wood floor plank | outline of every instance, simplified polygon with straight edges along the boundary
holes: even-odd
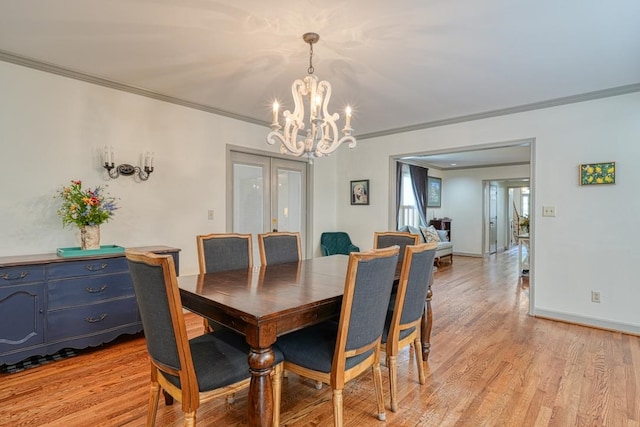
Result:
[[[407,347],[399,354],[398,411],[387,409],[387,422],[377,422],[373,384],[369,371],[348,385],[344,390],[345,426],[427,427],[432,426],[571,426],[575,425],[640,427],[640,337],[532,317],[529,313],[529,280],[520,278],[517,271],[517,253],[516,249],[486,258],[456,257],[452,265],[443,264],[437,272],[433,286],[433,313],[432,350],[425,368],[428,383],[421,386],[417,379],[414,352]],[[117,426],[136,427],[145,425],[150,369],[143,336],[122,337],[99,348],[80,351],[77,356],[13,374],[0,374],[0,426]],[[302,427],[331,425],[332,413],[331,390],[326,386],[316,391],[314,383],[290,373],[283,383],[281,426]],[[198,410],[198,427],[246,426],[247,394],[243,390],[230,406],[223,400],[208,403]],[[157,426],[182,425],[183,417],[178,403],[168,407],[160,401]],[[202,333],[202,320],[187,312],[186,321],[190,337]],[[383,367],[383,384],[388,405],[388,372]]]

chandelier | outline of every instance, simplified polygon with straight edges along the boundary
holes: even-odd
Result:
[[[267,134],[267,142],[272,145],[280,141],[280,153],[298,156],[307,155],[311,157],[320,157],[331,154],[343,143],[349,142],[349,148],[355,148],[356,140],[352,135],[353,130],[350,125],[352,112],[348,105],[345,110],[345,124],[341,131],[343,136],[339,138],[337,122],[341,116],[337,113],[330,114],[327,109],[331,95],[331,85],[326,81],[318,81],[317,77],[313,75],[314,69],[312,61],[313,53],[313,46],[319,39],[319,35],[315,33],[305,33],[302,38],[310,46],[310,53],[308,75],[303,79],[296,79],[291,87],[295,108],[293,112],[286,110],[283,114],[285,120],[283,129],[278,120],[279,104],[277,100],[273,103],[273,121],[271,125],[272,131]],[[305,118],[305,108],[309,114]]]

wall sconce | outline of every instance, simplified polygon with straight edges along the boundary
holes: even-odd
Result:
[[[145,152],[143,155],[143,169],[139,166],[133,166],[129,164],[121,164],[116,167],[114,161],[114,154],[113,147],[109,147],[105,146],[103,156],[104,164],[103,166],[107,171],[110,178],[115,179],[121,175],[126,176],[137,174],[140,180],[144,181],[148,180],[149,176],[154,170],[153,162],[154,158],[154,154],[150,152]]]

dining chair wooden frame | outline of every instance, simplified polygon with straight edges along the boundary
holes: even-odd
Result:
[[[250,376],[222,387],[200,392],[199,385],[183,314],[181,300],[172,256],[128,250],[124,254],[132,267],[132,263],[145,264],[150,267],[160,267],[162,271],[164,280],[166,297],[175,339],[179,368],[172,367],[156,359],[148,346],[151,369],[151,381],[147,419],[147,427],[155,426],[160,391],[162,390],[181,403],[184,416],[184,426],[195,426],[196,420],[196,412],[200,405],[216,398],[232,395],[241,390],[249,387],[250,381]],[[279,423],[282,368],[282,363],[278,363],[274,368],[271,379],[272,383],[274,404],[273,422],[276,427]],[[167,376],[179,377],[179,386],[170,381]],[[207,343],[200,336],[194,339]],[[152,347],[159,348],[157,341]],[[134,285],[136,279],[133,272]],[[247,363],[247,375],[249,371]],[[212,336],[217,334],[206,334]]]
[[[426,383],[423,361],[421,355],[422,348],[421,337],[421,330],[424,302],[427,298],[433,276],[433,262],[438,243],[433,242],[406,246],[392,315],[386,339],[386,343],[382,343],[381,347],[386,353],[387,366],[389,370],[389,379],[391,410],[396,412],[398,407],[397,400],[397,358],[399,350],[413,343],[414,349],[414,357],[416,361],[419,381],[422,386]],[[404,313],[407,298],[412,298],[410,313]]]
[[[301,243],[300,232],[268,232],[266,233],[258,234],[258,241],[261,264],[262,266],[271,265],[268,261],[270,257],[267,253],[268,250],[266,241],[272,238],[289,237],[295,237],[296,241],[297,251],[297,259],[295,260],[292,259],[286,262],[291,262],[298,261],[302,259]]]
[[[284,368],[301,376],[330,385],[333,390],[333,404],[334,426],[339,427],[343,426],[343,390],[346,383],[360,375],[366,370],[371,368],[373,377],[379,420],[386,419],[384,396],[380,364],[381,344],[381,336],[369,343],[358,348],[347,350],[350,322],[354,300],[359,263],[382,258],[397,257],[399,248],[395,246],[389,248],[350,254],[341,309],[331,367],[329,372],[310,369],[287,360],[287,354],[284,348],[283,338],[279,338],[280,344],[285,357]],[[361,355],[371,351],[371,354],[353,366],[347,369],[347,359]],[[393,268],[388,270],[389,288],[389,298],[397,260],[393,259]],[[382,274],[379,280],[384,280],[387,274]],[[383,309],[386,312],[387,301]]]
[[[390,231],[386,231],[382,232],[374,232],[374,249],[379,249],[387,246],[380,246],[380,238],[390,237],[391,238],[397,238],[402,240],[407,239],[407,244],[418,245],[420,242],[420,236],[416,234],[408,233],[410,232]],[[400,250],[404,252],[404,248],[401,245]]]

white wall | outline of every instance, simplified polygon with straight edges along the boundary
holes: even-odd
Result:
[[[340,231],[336,224],[336,207],[339,200],[339,195],[336,191],[337,185],[337,155],[315,159],[313,169],[313,202],[314,206],[313,215],[313,236],[314,236],[312,257],[317,257],[322,256],[319,241],[322,232]],[[346,147],[340,147],[337,152],[347,149]],[[346,197],[350,198],[350,193],[347,193]]]
[[[56,214],[58,203],[53,198],[57,189],[77,178],[89,186],[108,185],[109,194],[119,198],[119,208],[111,221],[101,226],[102,243],[127,246],[166,245],[181,248],[181,274],[198,272],[195,238],[197,234],[226,231],[226,145],[230,144],[268,151],[277,149],[266,144],[267,128],[7,63],[0,62],[0,228],[0,256],[6,256],[55,252],[57,247],[79,246],[79,233],[75,227],[64,228]],[[318,201],[313,216],[319,222],[311,224],[314,231],[335,228],[335,199],[336,159],[329,158],[317,163],[314,194]],[[101,166],[101,151],[104,145],[114,146],[116,163],[136,163],[143,151],[155,151],[155,170],[147,182],[136,182],[131,176],[110,180]],[[209,208],[215,211],[214,221],[206,219]],[[318,247],[319,233],[314,239],[313,248]]]
[[[501,180],[518,177],[522,178],[529,177],[529,165],[524,165],[456,170],[443,172],[442,197],[443,214],[452,218],[452,242],[454,242],[454,253],[479,256],[483,255],[483,213],[484,181],[493,180]]]
[[[341,200],[337,207],[338,225],[360,242],[371,241],[374,231],[388,228],[389,162],[389,156],[475,146],[510,141],[534,139],[532,187],[532,246],[534,253],[531,278],[534,314],[633,332],[640,333],[640,314],[636,303],[640,298],[636,267],[640,262],[635,223],[640,215],[640,200],[636,196],[640,175],[637,165],[640,160],[640,92],[614,97],[422,130],[361,141],[357,149],[342,153],[338,159],[339,192],[345,191],[351,179],[371,179],[371,205],[352,207]],[[449,177],[443,176],[443,214],[453,219],[452,232],[457,252],[479,252],[479,243],[460,246],[456,236],[466,234],[474,241],[481,242],[481,189],[476,178],[463,176]],[[617,161],[617,185],[585,187],[578,186],[578,165],[582,163]],[[556,218],[541,217],[540,213],[543,205],[556,206]],[[597,304],[590,302],[591,289],[600,290],[603,303]]]

